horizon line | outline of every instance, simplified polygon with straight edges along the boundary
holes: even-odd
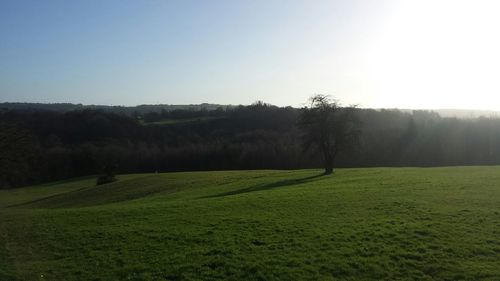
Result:
[[[243,104],[226,104],[205,102],[197,103],[146,103],[133,105],[117,104],[101,104],[89,103],[57,102],[39,102],[17,101],[13,102],[7,101],[1,101],[0,104],[22,104],[55,105],[74,105],[88,107],[94,106],[111,107],[116,107],[131,108],[143,106],[204,106],[202,105],[213,106],[233,107],[242,106],[249,106],[255,103]],[[357,106],[357,108],[363,109],[386,110],[401,110],[424,111],[470,111],[491,112],[500,113],[500,109],[495,109],[453,108],[415,108],[393,107],[379,107]],[[279,105],[268,103],[263,101],[265,104],[282,108],[290,107],[295,108],[301,108],[301,106],[285,105]]]

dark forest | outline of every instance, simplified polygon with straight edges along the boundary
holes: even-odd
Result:
[[[259,102],[248,106],[191,106],[166,109],[144,106],[134,110],[108,107],[98,108],[88,108],[65,105],[54,111],[55,107],[35,105],[16,108],[4,108],[0,113],[0,188],[8,188],[98,174],[111,165],[116,168],[116,173],[141,173],[183,171],[254,169],[296,169],[321,167],[321,160],[314,151],[304,151],[300,144],[301,133],[297,126],[297,119],[301,109],[289,107],[278,107]],[[467,119],[445,118],[434,112],[428,111],[403,112],[396,110],[355,109],[355,113],[361,124],[359,143],[352,149],[339,154],[335,165],[339,167],[411,166],[421,167],[463,165],[500,165],[500,119],[483,117]]]

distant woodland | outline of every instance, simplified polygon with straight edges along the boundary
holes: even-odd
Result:
[[[303,151],[301,144],[301,133],[296,124],[301,108],[278,107],[259,102],[248,106],[221,106],[215,105],[114,107],[86,106],[66,104],[53,105],[35,104],[0,104],[0,188],[8,188],[76,177],[99,174],[112,164],[117,173],[139,173],[210,170],[257,169],[293,169],[322,167],[321,158],[313,151]],[[344,151],[338,155],[336,163],[337,167],[417,166],[423,167],[457,165],[500,165],[500,119],[488,117],[462,119],[445,117],[431,111],[412,111],[356,109],[355,113],[361,124],[361,134],[357,145],[349,151]]]

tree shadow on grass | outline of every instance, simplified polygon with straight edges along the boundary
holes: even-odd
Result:
[[[324,173],[319,174],[302,178],[284,180],[266,184],[259,184],[248,187],[241,189],[222,193],[214,195],[203,197],[206,198],[212,198],[221,197],[240,194],[258,191],[268,190],[276,188],[301,184],[311,182],[318,180],[322,177],[325,176]]]

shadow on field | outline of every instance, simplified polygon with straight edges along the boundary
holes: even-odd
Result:
[[[12,208],[19,207],[28,206],[42,202],[53,199],[60,198],[64,198],[64,196],[66,196],[70,194],[79,192],[83,190],[88,189],[88,187],[83,187],[78,189],[77,189],[60,193],[47,196],[36,199],[30,201],[9,205],[5,207],[8,208]]]
[[[98,176],[96,175],[92,175],[90,176],[77,177],[73,178],[60,180],[59,181],[44,183],[38,185],[40,186],[52,186],[62,184],[72,183],[90,179],[94,179]]]
[[[314,181],[319,179],[319,178],[325,176],[322,172],[321,174],[305,177],[304,178],[290,179],[279,181],[267,184],[259,184],[255,185],[245,188],[237,190],[222,193],[214,195],[203,197],[206,198],[211,198],[227,196],[259,191],[268,190],[281,187],[296,185]]]

